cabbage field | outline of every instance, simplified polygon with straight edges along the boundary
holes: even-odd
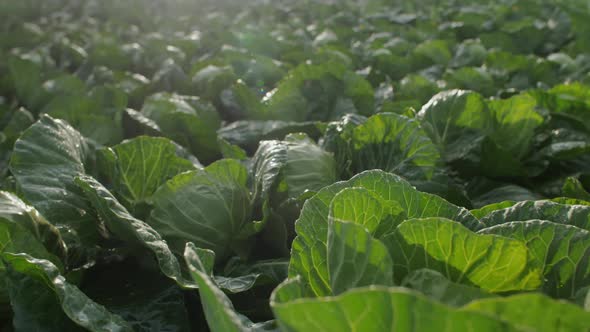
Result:
[[[136,331],[140,332],[245,331],[554,332],[590,332],[590,1],[586,0],[89,0],[0,0],[0,332]]]

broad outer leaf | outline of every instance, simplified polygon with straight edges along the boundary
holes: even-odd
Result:
[[[263,221],[267,225],[262,234],[262,240],[269,247],[278,252],[283,252],[286,256],[293,232],[292,226],[300,211],[299,203],[301,195],[311,196],[311,193],[333,183],[337,180],[336,173],[336,164],[332,155],[321,148],[304,134],[290,134],[282,141],[262,141],[252,160],[251,171],[253,175],[254,199],[257,207],[262,209]]]
[[[542,265],[528,250],[524,242],[494,235],[483,235],[472,232],[459,223],[443,218],[426,218],[424,219],[410,219],[400,224],[395,232],[385,237],[383,241],[388,248],[394,262],[394,274],[397,281],[406,276],[409,272],[423,268],[429,268],[444,274],[451,281],[479,287],[490,292],[501,292],[519,290],[533,290],[539,288],[542,282]]]
[[[52,290],[36,279],[8,270],[3,277],[2,282],[3,290],[7,293],[9,313],[4,317],[11,322],[7,326],[12,326],[15,331],[31,331],[52,332],[71,331],[73,332],[84,331],[84,329],[73,322],[64,312],[55,294]]]
[[[373,192],[361,187],[353,188],[345,188],[336,194],[330,203],[329,222],[333,222],[337,221],[344,222],[352,222],[361,225],[372,235],[373,235],[388,212],[384,206],[380,198]]]
[[[352,152],[351,165],[353,174],[370,169],[380,169],[400,175],[410,179],[430,179],[433,175],[437,166],[439,166],[440,156],[438,149],[420,126],[418,121],[399,115],[391,113],[381,113],[370,117],[365,123],[354,128],[349,144]]]
[[[287,135],[284,141],[262,141],[253,159],[253,168],[255,180],[256,195],[257,199],[267,199],[271,196],[276,196],[277,191],[285,191],[288,198],[296,198],[307,191],[316,191],[336,181],[336,167],[334,159],[331,154],[322,149],[304,134],[295,135]]]
[[[439,146],[443,156],[448,162],[459,161],[472,152],[477,150],[486,134],[492,129],[492,115],[482,97],[478,93],[462,90],[450,90],[438,94],[432,97],[428,103],[424,105],[416,116],[421,121],[422,126],[433,142]]]
[[[573,297],[578,289],[584,286],[590,285],[590,232],[574,226],[555,223],[542,220],[520,221],[510,222],[483,229],[478,232],[484,234],[494,234],[512,238],[523,241],[535,257],[544,264],[545,281],[543,289],[552,296],[567,298]]]
[[[40,258],[49,260],[62,270],[63,268],[60,258],[66,258],[66,248],[57,229],[49,223],[32,207],[27,205],[21,200],[13,194],[4,191],[0,191],[0,252],[15,253],[28,253]],[[8,290],[4,287],[0,287],[0,305],[7,305],[9,301],[8,294]],[[6,277],[6,270],[3,264],[0,263],[0,284],[4,286],[4,280]]]
[[[78,132],[64,121],[54,119],[47,115],[42,115],[40,120],[30,127],[15,144],[14,151],[10,164],[10,170],[16,179],[25,198],[54,225],[59,229],[67,243],[71,244],[70,240],[78,237],[81,243],[88,246],[94,243],[99,237],[98,228],[90,206],[79,189],[74,183],[74,179],[77,175],[85,173],[84,163],[90,150],[85,140]]]
[[[489,204],[477,209],[470,210],[470,211],[476,218],[481,219],[483,218],[492,212],[498,210],[504,209],[512,206],[518,203],[516,201],[506,200],[508,201],[504,201],[497,203]]]
[[[332,155],[320,148],[317,144],[304,134],[289,134],[284,141],[287,146],[287,158],[284,170],[284,180],[287,185],[288,194],[290,198],[296,198],[308,191],[316,191],[337,181],[335,160]]]
[[[187,242],[193,242],[200,247],[213,250],[218,260],[226,257],[243,229],[250,222],[251,210],[251,200],[249,192],[245,186],[247,178],[247,170],[236,160],[221,160],[202,170],[187,172],[177,175],[157,190],[153,197],[155,207],[147,222],[167,241],[173,252],[181,254]]]
[[[271,306],[281,329],[287,331],[402,331],[429,332],[434,331],[449,332],[474,330],[479,331],[520,331],[505,322],[495,317],[475,312],[467,312],[463,310],[453,308],[431,300],[419,293],[405,288],[389,288],[377,286],[354,289],[338,296],[318,298],[300,298],[302,285],[297,285],[298,279],[289,279],[279,286],[273,293],[271,297]]]
[[[429,298],[433,299],[452,306],[462,306],[474,300],[495,296],[478,288],[457,283],[452,282],[442,274],[436,271],[428,269],[419,269],[408,274],[401,283],[402,286],[414,289],[421,292]]]
[[[480,218],[483,223],[489,227],[513,221],[519,221],[536,219],[552,221],[556,223],[573,225],[580,228],[590,231],[590,206],[580,205],[573,205],[563,204],[546,200],[539,201],[527,201],[519,202],[509,207],[489,212],[486,216]]]
[[[97,181],[89,176],[81,176],[75,181],[83,190],[96,209],[98,214],[105,223],[107,228],[120,239],[134,246],[144,247],[149,250],[155,255],[162,273],[173,280],[183,288],[192,289],[198,288],[195,282],[184,276],[179,262],[160,235],[150,226],[146,223],[133,217],[116,199],[112,194]],[[213,277],[220,287],[232,293],[239,293],[252,288],[262,274],[247,272],[239,275],[230,277],[218,276]],[[201,260],[209,274],[212,275],[215,257],[214,251],[197,248]]]
[[[587,111],[590,107],[590,89],[585,85],[577,82],[558,85],[547,91],[535,91],[535,95],[541,104],[549,110],[558,114],[563,114],[576,120],[590,131],[590,126],[589,122],[590,118],[590,112]]]
[[[18,311],[14,318],[15,326],[30,330],[44,330],[45,326],[35,326],[36,322],[42,324],[46,318],[40,315],[44,310],[51,309],[52,301],[46,302],[51,298],[47,293],[54,293],[53,305],[61,306],[61,310],[76,324],[92,332],[133,331],[129,324],[120,317],[111,313],[104,307],[94,302],[75,286],[66,281],[54,264],[46,260],[34,258],[26,254],[17,254],[3,253],[2,260],[10,274],[9,285],[9,290],[11,294],[11,301]],[[39,305],[33,300],[42,296],[45,302]]]
[[[400,223],[406,219],[406,212],[397,201],[387,201],[383,199],[374,192],[361,187],[350,187],[342,190],[336,194],[330,203],[328,221],[330,222],[335,221],[350,222],[362,225],[373,237],[379,238],[384,234],[390,233]]]
[[[327,244],[327,260],[330,284],[333,294],[337,295],[353,288],[374,285],[393,286],[393,263],[385,245],[370,234],[362,225],[348,222],[332,221],[329,226]]]
[[[163,274],[174,280],[183,287],[188,288],[197,288],[195,283],[184,278],[181,272],[181,268],[177,259],[169,248],[167,244],[155,230],[146,223],[133,217],[116,199],[104,186],[90,176],[81,176],[76,179],[76,183],[83,191],[96,210],[108,229],[118,238],[135,246],[144,247],[152,252],[156,258]]]
[[[330,204],[338,192],[348,187],[359,187],[367,189],[383,200],[386,204],[398,205],[408,218],[433,217],[443,217],[458,221],[475,230],[482,228],[482,224],[465,209],[456,206],[435,195],[419,192],[399,176],[379,170],[373,170],[364,172],[345,182],[339,182],[324,188],[311,198],[307,200],[295,225],[297,236],[292,245],[291,258],[289,270],[289,276],[301,275],[303,283],[308,291],[319,296],[331,294],[326,266],[326,245]]]
[[[191,162],[177,156],[175,144],[165,138],[161,138],[142,136],[124,142],[113,147],[102,151],[103,154],[112,154],[114,164],[110,165],[113,169],[112,173],[114,177],[113,182],[116,193],[121,197],[128,207],[132,207],[139,203],[147,201],[160,186],[169,179],[181,172],[195,169]]]
[[[458,207],[435,195],[421,192],[417,190],[402,178],[390,173],[378,170],[364,171],[348,181],[338,183],[326,188],[334,188],[338,192],[342,189],[350,187],[363,188],[371,192],[382,200],[391,213],[392,209],[401,209],[406,214],[408,218],[433,217],[443,217],[460,222],[467,227],[471,229],[480,229],[483,225],[464,208]],[[334,194],[328,195],[332,190],[326,192],[326,197],[332,201],[336,195]],[[321,219],[326,220],[326,216]]]
[[[264,200],[268,199],[273,189],[277,184],[279,180],[279,175],[287,161],[287,145],[281,141],[276,141],[262,141],[252,160],[252,170],[254,177],[254,185],[255,199],[260,200]]]
[[[320,142],[322,148],[334,154],[336,161],[340,177],[348,177],[352,176],[350,167],[352,158],[352,153],[350,145],[348,141],[356,127],[365,122],[367,118],[363,116],[352,113],[343,116],[339,120],[328,123],[325,133]]]
[[[216,162],[206,167],[205,170],[211,177],[227,183],[232,184],[238,185],[244,187],[247,185],[248,178],[248,174],[247,170],[239,161],[231,159],[224,159]]]
[[[588,331],[590,328],[590,312],[585,311],[581,308],[569,302],[554,300],[544,295],[536,293],[523,294],[502,298],[494,298],[478,300],[466,305],[463,309],[469,312],[486,314],[491,315],[510,323],[514,326],[528,331],[549,332],[559,332]]]
[[[543,124],[544,120],[542,116],[535,110],[537,103],[534,97],[528,94],[521,94],[505,100],[498,99],[489,101],[488,105],[495,120],[496,124],[494,130],[491,134],[493,141],[501,148],[509,152],[514,156],[519,159],[525,156],[531,146],[536,128]]]
[[[57,257],[61,258],[65,258],[67,249],[57,229],[51,224],[33,207],[26,204],[19,198],[15,195],[11,193],[0,191],[0,226],[6,233],[2,232],[1,237],[5,234],[12,238],[11,243],[4,243],[0,240],[0,250],[4,251],[11,252],[10,247],[16,248],[17,243],[15,243],[12,231],[19,232],[26,232],[30,234],[31,239],[35,239],[43,248],[43,250],[56,256],[54,260],[47,258],[59,266]],[[20,248],[21,252],[28,252],[34,244],[33,242],[23,242],[24,247]]]

